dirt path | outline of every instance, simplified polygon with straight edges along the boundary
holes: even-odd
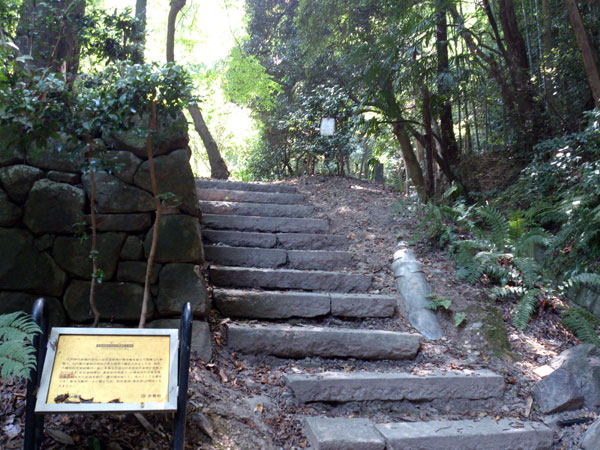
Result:
[[[424,343],[416,361],[408,363],[384,361],[327,360],[314,358],[292,361],[269,357],[256,357],[232,354],[224,345],[224,324],[228,320],[213,312],[209,320],[216,344],[212,362],[193,361],[190,375],[189,408],[187,439],[189,449],[232,449],[305,448],[308,444],[302,432],[301,416],[332,413],[349,417],[362,415],[366,410],[379,421],[406,421],[484,417],[480,414],[533,420],[541,418],[529,405],[529,394],[532,384],[540,378],[533,371],[576,341],[561,327],[554,311],[547,310],[522,334],[509,324],[510,304],[491,305],[482,288],[456,281],[454,264],[444,253],[418,244],[413,247],[423,264],[423,269],[437,296],[452,299],[451,310],[437,314],[446,336],[442,341]],[[285,372],[363,369],[378,370],[402,367],[403,363],[415,370],[438,368],[461,369],[489,369],[504,376],[507,388],[502,404],[485,406],[488,413],[472,413],[458,405],[426,405],[346,404],[342,406],[318,404],[303,405],[298,403],[284,386],[281,377]],[[417,217],[408,213],[405,200],[401,204],[397,193],[379,184],[335,177],[309,177],[290,181],[317,209],[317,216],[330,219],[331,233],[346,236],[358,270],[375,275],[371,293],[398,295],[390,268],[398,238],[409,239],[417,223]],[[151,425],[147,430],[132,416],[55,416],[48,417],[47,429],[53,430],[43,443],[46,449],[64,448],[67,443],[66,448],[137,449],[170,449],[171,417],[164,415],[147,416]],[[23,384],[0,384],[0,448],[20,448],[24,415],[24,393]],[[555,448],[576,448],[582,425],[565,428]],[[411,330],[410,325],[401,319],[386,319],[385,328],[392,330]],[[350,321],[332,318],[327,320],[362,328],[371,327],[370,319]],[[453,314],[464,311],[466,319],[461,328],[454,327]],[[579,417],[588,411],[576,411],[559,416]],[[382,319],[376,319],[380,328]]]

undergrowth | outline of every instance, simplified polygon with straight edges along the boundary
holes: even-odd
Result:
[[[600,112],[588,113],[588,126],[580,132],[543,142],[536,147],[538,156],[522,173],[515,184],[495,198],[469,206],[460,198],[457,186],[451,187],[437,204],[431,203],[412,209],[421,219],[412,240],[426,242],[434,246],[447,249],[457,262],[457,278],[473,283],[482,282],[487,286],[490,299],[514,302],[512,321],[517,329],[524,330],[538,307],[552,298],[558,298],[563,324],[582,340],[600,346],[598,334],[600,306],[600,182]],[[594,302],[581,300],[598,297],[598,310],[594,310]]]

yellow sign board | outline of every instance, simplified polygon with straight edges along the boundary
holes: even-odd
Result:
[[[55,359],[46,403],[126,403],[149,402],[166,402],[168,398],[169,356],[169,336],[125,336],[61,335],[58,340]]]
[[[169,329],[128,329],[58,328],[52,330],[48,343],[48,347],[37,397],[36,412],[45,413],[53,412],[150,411],[174,411],[177,404],[177,373],[178,331]]]

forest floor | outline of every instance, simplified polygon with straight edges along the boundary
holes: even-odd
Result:
[[[276,358],[232,354],[224,345],[225,325],[229,319],[212,314],[209,321],[215,342],[212,361],[194,359],[191,365],[186,449],[250,449],[305,448],[309,446],[302,431],[301,417],[305,415],[333,414],[348,417],[367,415],[377,422],[491,417],[511,417],[520,420],[543,420],[549,424],[566,418],[597,417],[594,411],[582,410],[542,417],[532,405],[531,388],[550,359],[579,342],[561,325],[558,315],[549,304],[541,310],[523,333],[511,326],[512,303],[489,301],[483,284],[473,285],[455,279],[455,264],[444,252],[421,243],[412,246],[437,297],[451,299],[450,310],[437,312],[446,337],[434,342],[425,342],[416,360],[408,362],[307,359],[293,361]],[[372,370],[416,370],[435,368],[462,369],[488,369],[505,376],[506,394],[498,404],[481,404],[483,408],[474,410],[460,404],[389,405],[384,403],[331,405],[325,404],[299,405],[283,383],[282,374],[307,371],[365,369]],[[410,201],[391,189],[376,183],[346,178],[318,176],[292,180],[287,182],[296,186],[316,208],[318,217],[330,219],[331,233],[347,236],[350,251],[355,254],[355,270],[375,275],[371,293],[398,295],[391,270],[392,258],[399,239],[409,240],[418,224],[418,218]],[[171,447],[172,423],[171,415],[145,415],[145,422],[132,415],[53,415],[47,417],[44,449],[73,448],[105,449],[166,449]],[[24,422],[24,383],[0,382],[0,449],[21,448]],[[325,319],[325,323],[339,326],[396,330],[413,330],[401,317],[393,319],[355,320]],[[576,449],[585,425],[574,425],[557,429],[555,449]],[[465,320],[458,328],[454,323],[454,315],[465,312]],[[305,319],[297,323],[312,323]]]

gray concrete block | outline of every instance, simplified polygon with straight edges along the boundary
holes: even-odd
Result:
[[[331,270],[349,267],[352,261],[352,255],[350,252],[342,251],[307,250],[288,250],[288,267],[295,269],[306,269],[327,270]]]
[[[215,264],[226,266],[236,266],[266,268],[276,268],[285,265],[287,261],[286,251],[279,249],[255,248],[205,245],[204,250],[206,260]]]
[[[277,241],[280,246],[286,249],[297,250],[342,250],[348,248],[348,241],[346,237],[341,235],[319,234],[304,234],[300,232],[296,233],[280,233],[276,234]]]
[[[318,294],[299,292],[253,291],[214,289],[213,296],[216,306],[224,316],[254,318],[279,319],[294,317],[315,317],[330,314],[330,299],[328,294]]]
[[[276,235],[271,233],[242,232],[238,231],[228,231],[204,229],[202,233],[203,238],[206,242],[216,244],[222,244],[235,247],[274,248],[277,243]]]
[[[319,219],[291,218],[279,218],[210,214],[202,214],[202,222],[205,227],[222,230],[236,230],[243,231],[264,232],[307,233],[312,233],[327,232],[329,229],[329,224],[327,220]]]
[[[553,441],[553,433],[549,428],[540,423],[519,421],[515,419],[483,419],[477,422],[468,420],[456,421],[444,421],[393,423],[376,425],[376,429],[384,436],[389,450],[524,450],[544,449],[552,447]]]
[[[304,196],[300,194],[280,193],[274,193],[251,191],[245,191],[222,189],[196,189],[198,200],[213,201],[224,201],[235,202],[258,203],[281,204],[299,204],[304,202]]]
[[[292,193],[296,193],[296,187],[281,183],[262,183],[250,182],[230,181],[207,179],[196,179],[196,188],[203,189],[221,189],[234,190],[258,192],[271,192]]]
[[[371,284],[372,276],[359,274],[322,271],[305,271],[286,269],[269,269],[249,268],[210,266],[210,278],[212,283],[217,286],[234,287],[244,287],[278,289],[297,289],[313,291],[350,292],[364,292],[368,290]]]
[[[215,214],[230,215],[249,216],[272,217],[279,217],[302,218],[310,217],[314,211],[314,207],[306,205],[289,205],[275,204],[253,203],[224,202],[212,201],[199,201],[199,207],[203,214]]]
[[[305,420],[305,426],[306,434],[310,443],[315,450],[384,450],[386,446],[384,439],[370,420],[358,418],[354,419],[321,417],[307,417]]]
[[[397,302],[396,297],[381,295],[357,294],[331,294],[331,314],[336,316],[349,317],[393,317]]]
[[[301,358],[310,356],[333,357],[350,357],[364,359],[388,359],[397,360],[414,358],[419,348],[421,336],[416,334],[374,330],[313,327],[295,327],[283,325],[246,325],[230,324],[228,328],[228,346],[235,351],[252,354],[267,354],[287,358]]]
[[[422,374],[404,373],[356,372],[329,372],[314,374],[285,374],[284,379],[298,400],[302,402],[322,401],[329,402],[368,401],[372,400],[395,401],[407,400],[411,401],[450,400],[460,399],[475,400],[502,396],[504,392],[504,378],[487,370],[477,371],[452,372],[436,371]]]

